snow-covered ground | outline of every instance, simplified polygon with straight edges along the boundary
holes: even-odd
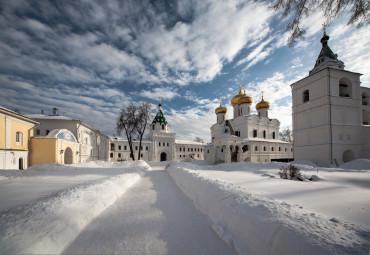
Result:
[[[359,160],[345,165],[340,168],[320,168],[309,162],[293,162],[306,177],[313,177],[313,181],[303,181],[285,180],[279,178],[279,170],[281,166],[289,166],[284,163],[233,163],[207,166],[202,163],[198,165],[189,163],[172,163],[168,171],[178,185],[186,195],[192,199],[196,207],[210,218],[214,228],[223,239],[235,247],[240,254],[297,254],[301,253],[318,254],[368,254],[370,247],[370,160]]]
[[[370,244],[370,160],[357,160],[336,168],[320,168],[309,162],[294,162],[308,178],[313,176],[313,181],[297,181],[280,179],[278,174],[280,166],[288,166],[283,163],[239,163],[211,165],[204,161],[188,163],[165,162],[148,164],[144,161],[115,163],[98,161],[68,166],[54,165],[41,165],[32,167],[25,171],[12,171],[0,170],[0,254],[26,253],[30,254],[53,253],[101,254],[106,253],[133,254],[234,254],[288,254],[369,253]]]

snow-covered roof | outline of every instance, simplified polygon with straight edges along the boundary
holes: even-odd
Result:
[[[229,133],[222,133],[222,134],[216,137],[216,139],[225,138],[231,138],[229,137],[234,138],[240,138],[238,136],[232,135]]]
[[[119,137],[109,136],[109,138],[113,141],[117,141],[128,142],[127,138]],[[143,138],[142,141],[143,142],[149,143],[153,141],[152,140],[148,138]],[[136,142],[140,142],[140,140],[138,139],[134,139],[131,141]]]
[[[176,140],[175,143],[178,144],[185,144],[200,145],[204,145],[204,144],[199,142],[186,140]]]
[[[269,139],[257,138],[245,138],[244,137],[243,142],[254,141],[268,142],[273,143],[281,143],[290,144],[290,143],[285,141],[273,139]]]
[[[0,106],[0,110],[1,110],[6,113],[12,116],[23,120],[34,124],[39,124],[39,123],[33,120],[25,115],[22,115],[17,112],[11,110],[4,107]]]
[[[72,132],[66,129],[55,129],[51,131],[45,136],[38,136],[35,138],[56,138],[65,140],[75,142],[77,142],[77,140],[75,136],[74,136]]]
[[[69,117],[60,115],[52,115],[36,114],[31,114],[29,115],[24,115],[27,117],[33,119],[37,119],[54,120],[76,120],[78,119],[73,119]]]

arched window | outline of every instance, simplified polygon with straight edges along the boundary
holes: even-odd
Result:
[[[281,147],[279,147],[279,151],[281,151]]]
[[[258,151],[258,147],[256,145],[255,147],[255,151]]]
[[[266,138],[266,132],[267,131],[263,130],[263,138]]]
[[[255,128],[253,131],[253,136],[254,138],[257,137],[257,130]]]
[[[274,131],[272,134],[272,138],[275,139],[276,139],[276,133]]]
[[[344,97],[351,98],[352,96],[352,86],[350,81],[346,78],[341,78],[339,81],[339,95],[340,97]]]
[[[249,150],[249,149],[248,145],[244,145],[242,148],[242,152],[245,152]]]
[[[271,147],[271,151],[274,151],[274,147]]]
[[[266,147],[264,145],[263,150],[266,151]]]
[[[303,103],[310,101],[309,100],[309,90],[305,90],[303,93]]]
[[[164,130],[165,126],[166,125],[162,124],[162,130]]]
[[[155,129],[155,125],[153,123],[152,127],[153,131]]]
[[[362,93],[362,105],[369,105],[368,99],[368,95],[366,93]]]
[[[363,125],[369,125],[369,117],[370,115],[368,111],[364,110],[363,109],[362,114]]]

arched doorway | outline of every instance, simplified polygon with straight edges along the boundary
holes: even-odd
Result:
[[[160,155],[160,161],[166,161],[167,159],[167,154],[164,152],[163,151]]]
[[[344,150],[343,157],[343,163],[346,163],[355,159],[354,154],[355,153],[351,150],[346,150],[345,152]]]
[[[24,170],[23,163],[23,158],[19,158],[19,170]]]
[[[73,162],[73,155],[72,151],[70,147],[67,147],[65,151],[64,158],[64,163],[67,164],[72,164]]]

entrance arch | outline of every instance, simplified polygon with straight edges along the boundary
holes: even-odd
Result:
[[[345,152],[344,150],[343,157],[343,163],[346,163],[355,159],[354,154],[355,153],[351,150],[346,150]]]
[[[167,154],[164,152],[163,151],[160,155],[160,161],[166,161],[167,159]]]
[[[19,170],[24,170],[23,159],[24,158],[19,158]]]
[[[65,150],[64,159],[64,163],[67,164],[72,164],[73,162],[73,155],[72,151],[70,147],[67,147]]]

